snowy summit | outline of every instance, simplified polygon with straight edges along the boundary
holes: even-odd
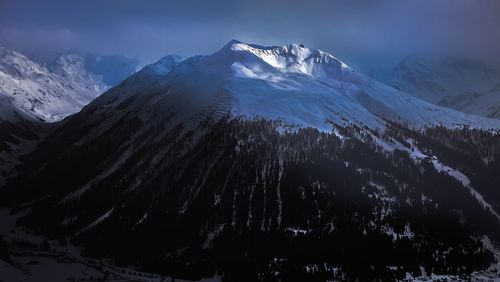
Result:
[[[130,78],[130,83],[125,83],[97,99],[94,106],[103,109],[100,105],[119,104],[130,96],[152,94],[163,94],[156,97],[153,105],[140,99],[141,105],[129,104],[128,109],[144,113],[140,116],[145,117],[151,108],[170,113],[175,112],[182,121],[197,120],[201,117],[221,117],[229,113],[233,116],[252,118],[257,117],[280,121],[295,126],[309,126],[329,131],[332,123],[343,125],[353,123],[359,123],[372,128],[383,127],[386,120],[406,122],[415,126],[424,126],[429,124],[450,126],[467,126],[483,128],[500,128],[500,121],[466,114],[429,103],[407,94],[392,87],[369,78],[351,68],[341,61],[328,53],[294,44],[279,47],[275,46],[268,47],[232,40],[213,55],[192,57],[178,63],[171,71],[164,75],[163,60],[146,68],[138,74],[142,78],[134,77]],[[157,70],[152,73],[144,70]],[[158,71],[163,75],[158,77]]]

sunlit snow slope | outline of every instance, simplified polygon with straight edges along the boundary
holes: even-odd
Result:
[[[500,121],[465,114],[426,102],[377,81],[371,79],[349,67],[328,53],[295,45],[288,45],[281,47],[267,47],[249,44],[233,40],[216,53],[208,56],[198,56],[187,59],[168,73],[143,72],[130,78],[122,84],[96,100],[86,109],[109,112],[110,107],[120,107],[119,115],[132,111],[144,119],[151,117],[151,111],[167,115],[173,113],[184,122],[195,121],[208,117],[218,117],[230,114],[234,116],[261,117],[280,121],[290,125],[311,126],[324,130],[331,130],[331,124],[361,123],[373,128],[383,126],[384,119],[397,120],[419,126],[430,124],[441,124],[446,126],[465,125],[484,128],[499,128]],[[151,71],[159,66],[148,66]]]

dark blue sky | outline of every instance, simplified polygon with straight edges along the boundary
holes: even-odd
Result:
[[[354,66],[385,63],[390,64],[406,55],[441,56],[460,54],[479,56],[486,60],[500,60],[500,12],[500,0],[394,0],[390,1],[356,0],[335,1],[315,0],[302,1],[268,0],[237,1],[233,0],[171,0],[167,1],[141,0],[0,0],[0,45],[33,54],[45,54],[74,48],[104,53],[120,53],[139,58],[144,62],[150,62],[164,55],[174,53],[186,56],[212,53],[233,38],[248,42],[266,45],[280,45],[290,43],[300,43],[329,52]]]

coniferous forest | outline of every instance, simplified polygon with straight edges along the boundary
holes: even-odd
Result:
[[[197,279],[222,273],[227,280],[289,279],[318,280],[332,279],[389,280],[404,279],[408,272],[418,277],[424,269],[425,273],[464,275],[487,268],[495,261],[492,252],[484,247],[483,240],[487,237],[499,243],[500,179],[493,171],[499,171],[500,138],[496,134],[464,128],[458,129],[435,127],[417,130],[392,122],[383,130],[372,130],[361,126],[335,127],[332,134],[309,128],[298,129],[282,128],[273,121],[226,119],[217,121],[207,120],[193,130],[183,129],[181,124],[166,132],[161,123],[136,136],[131,135],[143,124],[138,120],[125,118],[93,141],[74,146],[73,139],[84,133],[77,131],[55,131],[39,145],[41,149],[26,156],[18,178],[8,184],[8,197],[1,198],[4,206],[29,202],[30,211],[17,222],[54,240],[65,239],[82,248],[82,255],[97,258],[110,258],[117,264],[187,279]],[[119,161],[125,153],[127,157],[118,169],[102,172],[100,166]],[[470,185],[449,171],[442,171],[439,163],[470,177]],[[473,196],[471,186],[488,200],[488,207]],[[44,154],[56,155],[46,165],[39,165],[46,160]],[[121,141],[130,139],[130,148],[120,148]],[[49,192],[41,187],[52,187]]]

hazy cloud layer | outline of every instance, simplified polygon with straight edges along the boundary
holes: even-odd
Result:
[[[407,55],[440,56],[460,54],[480,57],[486,60],[500,60],[500,0],[447,0],[337,1],[333,0],[283,1],[191,0],[148,1],[130,0],[84,0],[78,1],[56,0],[0,0],[0,44],[29,53],[47,53],[77,48],[104,53],[123,53],[149,62],[167,54],[175,53],[185,56],[212,53],[232,38],[267,45],[277,45],[300,42],[312,47],[325,50],[354,65],[388,63]]]

